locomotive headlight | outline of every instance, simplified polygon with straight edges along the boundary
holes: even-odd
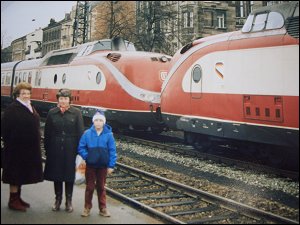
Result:
[[[155,98],[155,96],[151,95],[146,95],[146,99],[144,99],[148,102],[153,102]]]
[[[168,60],[169,59],[165,56],[161,56],[163,57],[160,57],[161,62],[167,62]]]
[[[159,97],[155,95],[151,94],[142,94],[139,96],[141,96],[143,100],[147,102],[156,103],[159,99]]]

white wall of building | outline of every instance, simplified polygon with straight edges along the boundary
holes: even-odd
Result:
[[[40,58],[42,55],[42,49],[41,49],[43,38],[43,32],[42,28],[38,28],[40,29],[37,29],[33,32],[29,33],[26,37],[26,49],[25,58],[26,60]],[[39,50],[41,51],[36,51]]]

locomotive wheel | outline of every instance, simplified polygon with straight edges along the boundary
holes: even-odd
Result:
[[[193,145],[196,149],[202,151],[202,152],[206,152],[210,151],[213,144],[212,140],[207,136],[206,135],[196,134]]]
[[[164,130],[161,128],[155,128],[151,127],[151,133],[155,135],[157,135],[163,132]]]
[[[184,132],[184,143],[189,145],[193,145],[195,140],[195,134],[194,134],[190,132]]]

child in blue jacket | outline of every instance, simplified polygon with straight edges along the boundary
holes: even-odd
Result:
[[[93,124],[82,136],[78,148],[78,152],[81,157],[86,161],[86,173],[85,171],[86,180],[85,201],[84,210],[81,216],[86,217],[90,215],[90,211],[92,207],[92,201],[93,193],[96,186],[98,198],[99,214],[106,217],[110,216],[106,206],[106,194],[105,187],[106,178],[107,174],[111,174],[116,163],[117,158],[115,141],[113,136],[112,129],[109,125],[106,124],[106,118],[102,112],[96,112],[92,120]]]

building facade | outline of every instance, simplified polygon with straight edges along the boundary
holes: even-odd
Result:
[[[13,41],[11,45],[13,61],[42,57],[52,50],[63,48],[68,48],[81,43],[120,36],[134,43],[138,50],[161,52],[172,55],[179,49],[186,44],[200,38],[241,29],[251,11],[263,6],[282,3],[284,1],[77,1],[77,4],[73,6],[72,11],[66,14],[64,19],[58,22],[52,19],[47,27],[24,36]],[[79,30],[85,28],[84,36],[74,37],[80,33],[76,32],[76,26]],[[42,41],[39,36],[43,33]],[[76,24],[79,20],[80,24]],[[42,53],[40,56],[40,49]]]
[[[60,47],[63,48],[68,48],[72,47],[73,28],[73,24],[74,18],[75,17],[73,12],[65,14],[65,18],[63,20],[59,22],[61,25],[61,38]]]
[[[33,32],[26,35],[26,44],[25,59],[28,60],[40,58],[42,57],[42,48],[43,34],[43,30],[40,28]]]
[[[42,56],[44,56],[49,52],[53,50],[60,49],[61,47],[61,24],[57,22],[53,19],[50,19],[50,21],[49,25],[45,28],[43,28],[43,35],[42,52]]]
[[[11,43],[12,49],[12,61],[26,60],[25,59],[26,43],[26,36],[24,36],[15,40]]]

